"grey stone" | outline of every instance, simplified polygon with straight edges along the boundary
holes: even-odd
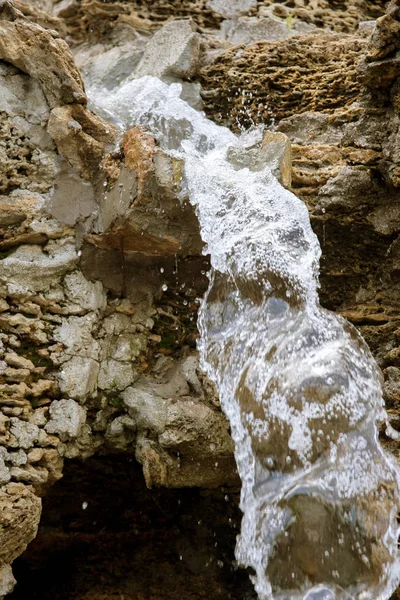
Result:
[[[145,334],[131,334],[123,335],[123,334],[115,338],[108,338],[103,344],[103,358],[105,359],[110,358],[122,362],[132,362],[145,350],[147,340]]]
[[[129,414],[136,423],[139,430],[149,430],[153,433],[161,434],[164,431],[167,417],[167,401],[156,394],[154,390],[136,387],[130,387],[121,394],[124,404],[128,410]]]
[[[5,112],[13,117],[18,116],[22,116],[32,125],[39,125],[47,122],[49,115],[49,109],[46,100],[39,82],[28,75],[22,73],[10,65],[2,62],[0,73],[0,85],[1,89],[0,104],[0,110]],[[47,140],[50,145],[51,138],[48,135]]]
[[[337,176],[330,178],[326,184],[321,188],[318,197],[317,210],[333,210],[338,209],[352,211],[357,207],[361,205],[369,205],[378,204],[381,191],[369,172],[361,167],[342,166]]]
[[[249,45],[259,41],[268,41],[272,42],[286,39],[294,36],[308,33],[314,30],[316,26],[299,21],[295,26],[289,28],[286,22],[271,16],[258,18],[256,17],[241,17],[236,20],[226,20],[221,25],[220,31],[221,37],[234,44],[242,44]]]
[[[75,271],[66,275],[64,279],[64,287],[66,296],[70,301],[75,303],[85,310],[95,311],[106,307],[107,299],[102,283],[100,281],[92,282],[86,279],[81,271]]]
[[[291,183],[292,160],[291,157],[291,145],[288,137],[284,134],[280,132],[273,132],[268,130],[264,132],[262,139],[250,132],[247,137],[242,136],[242,139],[239,145],[228,148],[227,156],[232,165],[239,169],[246,167],[253,171],[259,171],[269,166],[274,176],[286,187],[290,187]]]
[[[11,478],[10,471],[8,467],[5,464],[4,458],[0,458],[0,485],[4,484],[9,482]]]
[[[133,383],[135,376],[135,372],[130,362],[120,362],[112,359],[101,362],[98,380],[98,387],[103,390],[118,391],[126,388]]]
[[[9,594],[13,591],[16,581],[13,575],[12,570],[10,565],[4,564],[0,566],[0,597]]]
[[[370,20],[368,21],[360,21],[358,25],[358,33],[366,37],[370,37],[375,28],[376,24],[376,20]]]
[[[69,166],[65,160],[60,160],[60,168],[49,203],[48,208],[50,214],[62,223],[70,226],[75,225],[78,221],[86,218],[93,214],[97,207],[95,199],[93,186],[88,181],[84,181],[79,175],[78,171]]]
[[[159,77],[169,76],[181,78],[188,78],[194,75],[199,63],[200,53],[200,36],[196,31],[195,25],[190,20],[176,20],[166,24],[152,37],[146,48],[143,56],[135,72],[135,77],[142,77],[148,75]]]
[[[96,321],[95,314],[91,313],[82,317],[73,316],[63,320],[62,324],[54,330],[53,336],[55,340],[62,343],[65,347],[64,353],[67,357],[74,356],[80,356],[89,358],[98,359],[99,353],[99,343],[92,337],[92,330]]]
[[[201,111],[205,107],[200,93],[201,91],[201,84],[194,82],[184,82],[186,81],[182,82],[181,81],[182,89],[180,97],[191,106],[197,110]]]
[[[99,364],[93,358],[81,357],[76,356],[63,364],[58,376],[59,385],[62,393],[67,396],[78,399],[83,401],[89,396],[94,393],[97,387],[97,380],[99,372]]]
[[[62,441],[66,442],[74,439],[78,437],[86,421],[86,411],[76,402],[72,399],[64,399],[57,401],[53,401],[49,408],[50,415],[50,419],[45,427],[46,433],[58,435]]]
[[[37,442],[39,438],[39,428],[35,425],[31,423],[19,420],[18,418],[12,417],[10,420],[11,423],[10,432],[16,439],[18,443],[18,447],[25,450],[29,449],[34,446],[35,442]]]
[[[367,219],[372,225],[376,231],[385,235],[392,235],[392,234],[400,231],[400,204],[392,204],[386,204],[375,209],[367,215]]]
[[[207,6],[222,16],[226,19],[230,19],[235,18],[248,13],[252,9],[257,8],[257,0],[208,0]]]
[[[81,71],[87,89],[105,89],[112,89],[117,86],[125,79],[132,75],[143,55],[143,48],[146,40],[140,39],[136,44],[134,39],[122,45],[117,45],[110,48],[106,48],[101,44],[97,44],[93,46],[84,46],[77,51],[75,55],[76,62]]]
[[[55,278],[65,273],[74,267],[78,259],[73,238],[65,238],[57,241],[51,241],[46,245],[46,253],[41,246],[33,245],[21,245],[11,254],[0,262],[0,293],[6,295],[19,295],[48,290],[54,282]]]
[[[122,166],[117,180],[111,189],[99,195],[99,204],[98,227],[101,232],[107,230],[110,226],[118,217],[122,217],[127,214],[129,208],[136,198],[137,190],[137,179],[133,173],[126,167]]]
[[[15,452],[9,452],[8,455],[8,461],[14,466],[22,466],[26,464],[27,462],[27,456],[25,451],[21,449]]]
[[[136,425],[133,419],[127,415],[120,415],[113,420],[108,426],[105,435],[106,440],[112,445],[113,449],[125,450],[130,446],[131,446],[135,439],[135,433]]]

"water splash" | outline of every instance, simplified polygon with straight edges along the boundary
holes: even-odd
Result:
[[[200,310],[199,325],[201,336],[199,347],[203,368],[217,386],[223,408],[230,421],[238,469],[242,481],[241,504],[243,519],[235,553],[240,564],[254,568],[253,581],[260,600],[387,600],[400,579],[396,514],[399,507],[399,470],[393,458],[383,451],[377,438],[377,421],[384,418],[380,372],[365,342],[350,323],[319,306],[317,289],[320,248],[303,203],[278,183],[267,166],[259,171],[239,167],[234,157],[259,139],[260,131],[255,130],[237,137],[227,129],[214,124],[179,99],[180,85],[168,86],[155,78],[148,77],[127,83],[112,95],[96,97],[94,102],[124,129],[140,124],[147,127],[167,152],[184,160],[184,190],[196,208],[207,253],[211,256],[210,286]]]

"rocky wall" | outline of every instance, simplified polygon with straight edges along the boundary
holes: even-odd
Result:
[[[198,368],[196,318],[199,299],[207,285],[208,258],[203,255],[197,220],[187,200],[180,197],[180,164],[165,155],[150,136],[138,127],[123,133],[88,109],[86,87],[113,87],[126,77],[155,72],[167,81],[181,81],[186,98],[196,106],[203,106],[212,119],[235,128],[262,122],[292,141],[292,169],[286,164],[286,183],[306,202],[323,251],[321,266],[321,303],[342,313],[362,330],[385,375],[385,398],[395,427],[399,415],[400,368],[398,235],[400,231],[398,133],[398,3],[392,2],[387,15],[379,19],[371,41],[371,26],[359,23],[383,15],[384,2],[345,1],[234,2],[232,15],[221,2],[90,2],[74,0],[24,2],[0,2],[0,297],[0,597],[10,592],[15,582],[9,565],[36,535],[43,497],[63,473],[64,462],[122,453],[141,462],[146,486],[213,488],[238,484],[227,420],[221,414],[215,391]],[[391,441],[392,452],[398,453],[398,442]],[[189,50],[188,69],[181,68]]]
[[[85,459],[92,455],[126,452],[141,462],[147,486],[195,486],[212,487],[237,482],[229,425],[221,413],[214,389],[200,372],[195,348],[198,299],[206,285],[207,259],[203,257],[197,221],[188,202],[178,199],[179,164],[174,164],[141,129],[134,129],[118,140],[116,128],[87,110],[85,89],[69,48],[55,31],[42,28],[7,0],[0,5],[1,105],[1,137],[0,260],[0,408],[0,566],[1,572],[0,597],[10,592],[15,582],[9,566],[36,534],[40,516],[41,497],[62,474],[64,459]]]
[[[378,19],[374,33],[370,40],[361,29],[357,35],[318,33],[273,43],[264,42],[248,47],[230,48],[217,56],[201,70],[202,94],[206,111],[214,119],[235,128],[264,122],[288,136],[292,143],[292,189],[309,207],[312,224],[322,246],[321,275],[321,300],[324,306],[339,312],[360,328],[383,370],[385,378],[385,399],[392,419],[397,422],[400,374],[398,361],[399,285],[397,266],[399,191],[397,146],[399,119],[397,100],[398,69],[398,4],[392,2],[386,15]],[[397,453],[397,443],[391,443],[392,450]]]

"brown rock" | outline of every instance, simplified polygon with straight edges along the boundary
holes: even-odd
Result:
[[[106,123],[79,104],[70,104],[70,105],[54,108],[51,112],[48,124],[48,132],[54,140],[60,153],[72,166],[76,168],[85,179],[91,179],[98,171],[107,144],[112,142],[116,134],[116,128]]]
[[[0,562],[10,563],[25,550],[27,545],[36,535],[41,513],[41,500],[36,496],[26,487],[22,484],[10,483],[4,488],[0,489]]]
[[[142,187],[144,182],[154,168],[153,160],[156,146],[154,140],[150,135],[146,134],[141,127],[136,127],[127,131],[124,136],[122,142],[122,147],[124,151],[125,159],[125,163],[128,168],[137,175],[139,186]],[[138,189],[138,193],[141,193],[142,189]]]
[[[273,118],[278,120],[306,111],[332,113],[336,108],[348,106],[361,95],[361,86],[356,77],[357,63],[366,47],[366,41],[360,37],[321,33],[317,33],[273,43],[260,42],[248,47],[236,46],[217,56],[213,62],[202,69],[200,77],[206,114],[221,124],[231,124],[240,123],[246,127],[252,123],[269,122]]]
[[[0,59],[10,63],[39,81],[48,102],[51,108],[71,103],[86,104],[87,101],[81,76],[74,63],[73,56],[66,42],[59,38],[56,32],[46,30],[36,24],[26,21],[22,13],[16,9],[11,0],[4,0],[0,6]]]
[[[388,6],[386,14],[377,20],[375,29],[372,34],[369,47],[368,58],[371,62],[377,60],[384,58],[400,47],[400,41],[399,37],[400,29],[400,7],[396,0],[392,0]]]

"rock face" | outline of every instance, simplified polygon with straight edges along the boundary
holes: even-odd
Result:
[[[201,373],[195,351],[197,296],[205,289],[207,260],[201,256],[202,246],[196,217],[187,201],[178,198],[181,165],[165,156],[150,137],[139,129],[128,131],[114,151],[117,129],[87,110],[85,89],[69,48],[63,40],[30,20],[9,1],[1,5],[1,74],[2,80],[1,116],[5,147],[1,178],[0,345],[0,433],[1,437],[0,476],[2,552],[0,558],[3,597],[15,584],[9,566],[35,535],[40,517],[40,498],[61,475],[65,458],[85,458],[95,453],[128,452],[141,461],[147,485],[212,487],[237,481],[228,424],[221,412],[214,391]],[[176,75],[189,70],[183,46]],[[188,23],[188,45],[199,47],[199,38]]]
[[[400,395],[399,279],[400,187],[398,140],[399,116],[398,3],[393,1],[384,16],[384,1],[327,3],[323,0],[273,3],[269,0],[234,3],[200,0],[184,0],[173,5],[160,0],[149,3],[75,0],[22,2],[0,2],[0,331],[0,598],[11,591],[15,581],[9,566],[36,535],[41,509],[41,498],[62,475],[64,462],[121,453],[140,461],[147,486],[214,488],[238,483],[227,421],[221,413],[215,391],[199,369],[195,346],[198,299],[206,290],[208,267],[195,213],[180,191],[182,164],[168,157],[145,131],[137,127],[124,132],[89,110],[84,80],[89,90],[113,87],[125,79],[154,73],[169,81],[183,83],[183,93],[216,120],[235,128],[255,122],[274,126],[275,131],[266,131],[261,147],[248,149],[252,168],[268,160],[285,183],[306,202],[323,250],[321,269],[321,303],[340,312],[361,329],[385,374],[385,398],[396,426]],[[360,21],[378,19],[372,37],[370,24],[357,29]],[[391,449],[398,454],[398,442],[391,442]]]
[[[322,249],[321,274],[321,300],[326,307],[338,311],[360,328],[376,357],[385,377],[385,399],[390,410],[398,411],[398,391],[394,383],[398,370],[398,311],[396,299],[398,295],[397,254],[399,228],[397,135],[398,130],[397,81],[400,73],[397,66],[398,6],[392,2],[386,15],[379,18],[371,38],[319,33],[270,44],[264,42],[248,47],[231,48],[221,53],[201,71],[205,110],[218,121],[234,125],[273,120],[277,130],[286,134],[292,142],[292,188],[308,205],[313,227],[319,237]],[[337,73],[334,63],[337,59],[344,61]],[[312,44],[303,63],[305,44]],[[263,61],[263,68],[257,67],[260,55]],[[319,84],[332,78],[330,82],[319,89]],[[340,44],[341,53],[333,52]],[[308,81],[307,89],[302,85]]]

